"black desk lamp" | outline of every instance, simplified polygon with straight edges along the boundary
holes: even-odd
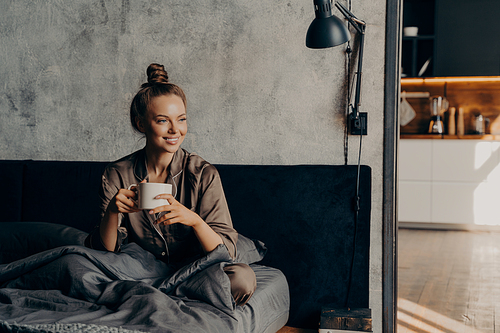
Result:
[[[306,46],[310,48],[328,48],[346,43],[350,38],[350,34],[349,30],[339,18],[332,14],[332,2],[360,35],[360,43],[358,53],[358,70],[356,83],[355,100],[354,105],[350,104],[349,107],[351,111],[349,115],[350,133],[354,135],[367,135],[367,113],[359,113],[363,52],[366,23],[358,19],[344,6],[335,0],[314,0],[315,12],[316,17],[310,25],[306,37]],[[342,309],[338,309],[327,307],[323,307],[320,321],[320,331],[332,329],[345,330],[353,329],[357,331],[372,332],[371,317],[371,309],[350,309],[348,305],[352,279],[356,239],[356,228],[360,202],[359,191],[359,160],[358,162],[358,178],[356,186],[355,209],[355,221],[354,238],[353,242],[354,246],[345,303],[346,308]]]
[[[360,35],[360,42],[358,54],[358,67],[354,105],[350,105],[350,133],[356,135],[367,135],[367,113],[359,113],[361,82],[362,66],[364,43],[364,39],[366,24],[365,22],[356,18],[345,6],[334,0],[314,0],[315,12],[316,17],[308,28],[306,39],[306,46],[310,48],[328,48],[346,43],[350,38],[350,32],[341,19],[332,14],[332,5],[333,1],[338,10],[339,10]]]

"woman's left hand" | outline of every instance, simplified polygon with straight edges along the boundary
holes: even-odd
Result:
[[[165,199],[171,204],[161,206],[149,211],[150,214],[166,212],[166,213],[156,220],[154,224],[161,224],[168,225],[176,223],[180,223],[192,227],[204,251],[207,253],[214,250],[219,244],[223,244],[223,241],[220,235],[215,232],[197,213],[192,211],[180,203],[170,194],[161,194],[156,197],[156,199]]]
[[[170,194],[161,194],[154,198],[157,199],[166,199],[171,205],[163,205],[149,211],[150,215],[151,214],[167,212],[155,221],[155,224],[161,224],[168,225],[176,223],[180,223],[188,226],[195,227],[200,223],[205,223],[200,216],[186,207],[180,203]]]

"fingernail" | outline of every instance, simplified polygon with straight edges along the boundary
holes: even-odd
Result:
[[[150,209],[149,214],[153,214],[154,212],[155,211],[151,210]]]

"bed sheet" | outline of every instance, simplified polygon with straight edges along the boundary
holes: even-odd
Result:
[[[290,300],[288,284],[284,275],[280,270],[262,265],[253,264],[249,266],[255,271],[257,279],[257,288],[254,294],[245,307],[237,307],[238,321],[239,325],[238,332],[246,332],[273,333],[277,331],[287,323],[289,315]]]
[[[236,306],[230,294],[229,280],[221,268],[232,262],[224,248],[220,247],[194,263],[174,272],[168,266],[157,260],[150,253],[131,243],[119,254],[101,252],[78,246],[68,246],[46,251],[16,262],[0,266],[0,330],[7,332],[109,332],[260,332],[264,333],[275,331],[284,325],[288,316],[289,303],[288,286],[284,276],[278,269],[252,264],[257,277],[257,289],[250,301],[244,307]]]

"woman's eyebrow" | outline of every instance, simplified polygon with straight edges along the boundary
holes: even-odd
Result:
[[[162,117],[169,118],[170,118],[169,116],[161,114],[157,115],[155,115],[154,118]],[[187,116],[187,113],[183,113],[183,114],[177,116],[177,118],[183,117]]]

